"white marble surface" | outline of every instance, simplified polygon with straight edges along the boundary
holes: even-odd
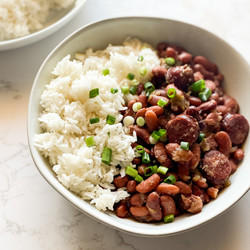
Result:
[[[198,228],[185,233],[174,236],[155,239],[138,237],[122,233],[103,225],[80,213],[53,189],[47,183],[38,172],[33,163],[28,149],[26,131],[27,109],[29,94],[35,75],[42,62],[51,50],[64,38],[79,27],[91,22],[111,17],[130,15],[143,15],[165,17],[182,20],[199,25],[217,34],[228,41],[242,53],[246,54],[246,58],[250,63],[250,34],[249,30],[250,22],[250,0],[222,0],[218,1],[182,0],[177,1],[169,0],[88,0],[81,12],[67,26],[51,36],[30,46],[0,53],[0,250],[30,250],[51,249],[55,250],[104,249],[174,249],[233,250],[237,249],[242,250],[250,249],[250,209],[250,193],[246,194],[241,200],[228,211],[216,219]]]

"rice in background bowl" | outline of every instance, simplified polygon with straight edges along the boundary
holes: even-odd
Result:
[[[222,40],[208,32],[191,25],[171,20],[152,18],[129,18],[123,18],[113,19],[93,24],[82,29],[71,36],[55,49],[42,66],[37,76],[32,90],[29,109],[29,123],[28,121],[29,142],[32,155],[39,170],[49,183],[74,205],[82,211],[95,218],[115,228],[128,232],[143,235],[168,235],[183,231],[197,226],[209,220],[222,213],[239,199],[249,188],[248,176],[250,170],[246,167],[249,163],[249,157],[247,157],[249,150],[249,139],[245,144],[245,148],[246,156],[238,171],[232,177],[232,182],[231,186],[224,190],[218,199],[210,203],[204,207],[202,213],[190,216],[187,215],[177,218],[174,223],[166,225],[162,224],[143,224],[129,220],[120,219],[108,212],[104,213],[99,211],[67,190],[58,182],[48,164],[43,157],[34,146],[34,135],[41,132],[37,120],[40,114],[39,103],[40,96],[44,90],[44,85],[51,80],[51,72],[59,60],[61,60],[68,54],[74,55],[75,52],[83,51],[90,47],[94,50],[99,49],[103,49],[109,44],[121,44],[128,35],[137,37],[155,46],[160,41],[166,41],[177,44],[184,47],[193,54],[202,54],[217,64],[226,77],[224,86],[227,92],[239,101],[241,108],[241,113],[249,120],[249,112],[246,107],[250,104],[242,89],[247,88],[247,79],[250,74],[248,66],[246,62],[238,53]],[[234,72],[232,72],[229,58],[234,58],[235,62]],[[240,82],[243,87],[235,90],[234,85],[235,82]]]

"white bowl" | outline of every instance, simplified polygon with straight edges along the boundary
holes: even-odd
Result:
[[[44,85],[48,83],[52,77],[51,72],[57,62],[68,54],[74,55],[75,52],[84,50],[90,47],[94,49],[103,49],[110,43],[116,45],[121,44],[127,35],[137,37],[155,46],[161,41],[166,41],[177,44],[184,47],[190,52],[195,55],[204,55],[219,66],[220,72],[224,74],[225,78],[224,86],[227,92],[237,99],[240,105],[242,114],[249,120],[250,118],[250,99],[248,94],[249,90],[250,69],[248,64],[244,58],[232,47],[220,38],[205,30],[195,26],[182,22],[158,18],[142,17],[127,17],[106,20],[91,24],[80,29],[67,38],[53,50],[44,62],[37,75],[31,92],[29,104],[28,127],[28,136],[31,153],[37,168],[46,180],[62,195],[77,208],[91,217],[112,227],[129,233],[147,236],[164,236],[179,233],[198,226],[214,218],[224,212],[235,203],[249,190],[250,164],[250,139],[248,138],[244,146],[245,152],[245,156],[244,160],[237,171],[231,178],[232,184],[220,193],[217,199],[204,206],[202,212],[194,215],[183,215],[176,218],[174,222],[169,224],[157,223],[146,224],[127,219],[121,219],[111,212],[101,212],[87,202],[82,200],[64,187],[57,179],[48,163],[40,153],[34,146],[33,141],[34,135],[40,132],[38,118],[41,111],[39,103],[41,94],[44,89]]]
[[[56,31],[62,27],[72,19],[79,12],[86,1],[87,0],[76,0],[76,1],[73,6],[68,8],[61,11],[54,11],[50,13],[45,24],[44,23],[44,28],[40,30],[22,37],[9,40],[1,41],[0,42],[0,51],[3,51],[17,48],[25,46],[40,40],[48,36]]]

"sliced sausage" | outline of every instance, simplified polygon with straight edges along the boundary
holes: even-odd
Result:
[[[170,143],[176,143],[180,144],[181,141],[187,142],[191,145],[195,143],[198,137],[200,131],[198,122],[192,117],[187,115],[182,114],[177,116],[173,119],[169,121],[167,125],[167,129],[168,139]]]
[[[228,114],[223,118],[222,123],[222,127],[229,135],[233,144],[235,145],[239,145],[243,143],[245,140],[249,131],[249,126],[248,122],[245,117],[239,114]]]
[[[206,153],[203,160],[202,169],[205,174],[205,177],[212,183],[216,185],[217,184],[222,184],[226,181],[229,176],[231,172],[231,167],[229,161],[225,155],[220,152],[216,150],[213,150]]]

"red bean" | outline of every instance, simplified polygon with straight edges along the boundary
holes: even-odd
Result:
[[[147,221],[150,217],[149,211],[147,207],[145,206],[141,207],[131,206],[130,208],[130,212],[135,218],[136,216],[136,219],[143,221]]]
[[[233,155],[234,160],[236,160],[238,162],[242,161],[244,157],[244,150],[239,148],[239,149],[236,150]]]
[[[207,123],[208,127],[209,125],[211,130],[211,126],[214,129],[219,128],[220,124],[220,122],[222,118],[220,114],[216,112],[211,112],[213,113],[209,113],[206,117],[204,121],[206,125]]]
[[[237,168],[237,165],[233,162],[235,161],[229,160],[230,165],[231,169],[230,175],[231,173],[231,175],[236,172]]]
[[[217,105],[216,101],[212,100],[211,101],[205,102],[198,107],[198,109],[201,114],[205,112],[206,112],[210,111],[209,112],[213,110],[217,107]]]
[[[166,215],[175,214],[176,212],[176,205],[174,200],[171,196],[167,195],[164,195],[160,196],[160,204],[162,208],[163,212],[163,216],[165,217]]]
[[[115,180],[113,181],[115,186],[118,188],[121,188],[126,186],[129,180],[128,176],[124,176],[124,177],[119,176],[113,179]]]
[[[158,185],[156,189],[159,194],[175,195],[179,193],[180,193],[180,189],[179,187],[172,184],[162,183]]]
[[[120,204],[116,209],[116,215],[121,218],[124,218],[128,216],[128,212],[127,208],[125,204]]]
[[[232,148],[232,143],[230,138],[228,134],[229,133],[223,132],[225,131],[221,131],[215,134],[215,138],[217,142],[219,147],[219,151],[225,155],[228,156]]]
[[[138,96],[138,101],[141,102],[143,108],[146,108],[148,103],[147,100],[147,99],[146,95],[142,94]]]
[[[143,83],[139,83],[137,86],[137,93],[136,93],[138,96],[141,95],[141,94],[144,90],[144,84]]]
[[[152,132],[157,129],[158,125],[158,120],[156,114],[155,115],[154,111],[150,110],[147,110],[145,114],[145,121],[148,128],[149,132]]]
[[[173,185],[175,185],[180,189],[180,193],[183,194],[188,195],[192,194],[192,191],[191,187],[182,181],[178,181]]]
[[[155,158],[159,161],[162,166],[168,167],[172,167],[173,164],[172,163],[171,159],[169,159],[165,146],[162,142],[157,142],[154,147],[154,154]]]
[[[193,156],[189,163],[189,168],[193,170],[194,169],[199,165],[201,156],[201,152],[200,147],[198,143],[196,143],[191,147],[191,151],[193,154]]]
[[[214,93],[216,89],[216,85],[214,81],[210,80],[206,79],[208,80],[205,80],[205,84],[207,88],[209,88],[212,92],[213,93]]]
[[[131,127],[130,125],[130,130],[133,131],[135,131],[138,137],[139,137],[143,140],[148,144],[149,144],[149,139],[150,135],[148,131],[144,128],[140,127],[136,125],[132,125]]]
[[[164,112],[164,108],[157,105],[149,107],[145,110],[151,110],[158,116],[162,115]]]
[[[159,96],[167,97],[167,93],[166,93],[165,89],[157,89],[151,94]]]
[[[160,181],[160,176],[158,174],[154,174],[152,175],[147,179],[143,181],[136,186],[136,190],[140,193],[147,193],[151,191],[156,188]]]
[[[183,51],[183,52],[180,53],[178,57],[178,59],[181,63],[182,64],[190,64],[192,59],[192,55],[189,53]]]
[[[198,97],[190,96],[189,99],[190,105],[196,106],[197,107],[201,105],[202,103],[202,102]]]
[[[152,70],[152,74],[157,77],[160,77],[165,78],[165,74],[167,73],[167,69],[164,67],[154,67]]]
[[[144,205],[147,199],[147,195],[142,193],[137,193],[133,195],[132,195],[130,199],[130,204],[134,206],[141,207]]]
[[[195,73],[196,71],[197,73],[197,71],[201,73],[204,77],[204,79],[207,79],[214,80],[214,73],[207,70],[200,64],[195,64],[193,68]]]
[[[200,64],[207,70],[212,72],[216,75],[218,74],[218,70],[216,65],[210,62],[209,61],[208,59],[202,56],[197,56],[195,57],[194,58],[194,63],[196,64]]]
[[[224,105],[228,108],[228,112],[230,113],[234,113],[233,114],[238,112],[239,111],[239,107],[238,103],[235,99],[228,95],[224,94],[223,98],[224,100]]]
[[[145,108],[144,108],[140,109],[140,110],[136,112],[135,119],[139,118],[137,117],[141,117],[145,118],[145,114],[147,109]]]
[[[129,180],[126,187],[127,187],[127,191],[130,193],[134,193],[136,190],[137,182],[134,180]]]
[[[176,58],[176,57],[178,53],[174,48],[170,47],[169,46],[166,50],[166,55],[167,57],[171,57]]]
[[[143,165],[138,166],[137,171],[138,169],[138,174],[143,176],[145,174],[145,170],[147,166],[145,164],[141,164]]]
[[[227,107],[224,105],[218,105],[216,108],[216,112],[221,113],[222,117],[223,116],[229,111],[228,107]]]
[[[159,195],[155,192],[151,192],[148,197],[146,202],[146,206],[148,209],[150,214],[154,220],[158,221],[162,219],[162,213],[160,205],[160,199]]]
[[[196,71],[194,74],[194,80],[195,82],[199,80],[204,79],[204,76],[200,73],[202,72]]]
[[[155,95],[153,94],[151,94],[148,99],[149,102],[152,106],[157,105],[158,101],[161,99],[165,101],[170,104],[169,99],[167,97]]]

